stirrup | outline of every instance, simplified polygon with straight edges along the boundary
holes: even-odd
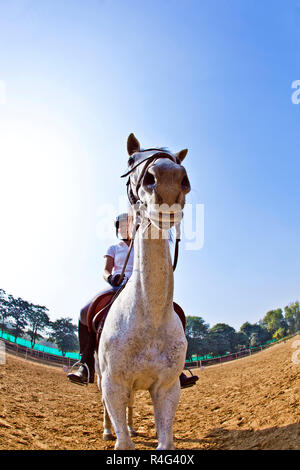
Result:
[[[186,370],[190,373],[193,378],[194,376],[192,372],[188,367],[184,367],[184,370]]]
[[[195,381],[189,384],[183,385],[181,387],[182,389],[189,388],[195,385],[199,378],[193,374],[191,370],[187,367],[184,367],[184,370],[187,370],[191,375],[190,379],[195,377],[196,379]]]
[[[88,365],[85,363],[80,362],[82,361],[76,361],[78,362],[74,363],[70,370],[70,373],[68,374],[68,378],[72,383],[76,383],[76,384],[84,386],[88,386],[90,377],[90,373]],[[87,379],[85,382],[73,381],[73,380],[69,378],[69,374],[71,374],[73,369],[76,366],[84,366],[87,371]]]

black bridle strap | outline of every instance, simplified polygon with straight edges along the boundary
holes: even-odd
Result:
[[[133,205],[138,201],[138,191],[141,184],[143,178],[150,164],[155,160],[161,158],[167,158],[171,160],[175,163],[180,164],[177,160],[175,161],[172,155],[168,153],[162,151],[158,151],[153,154],[145,158],[140,161],[133,167],[120,177],[122,178],[129,175],[141,164],[147,162],[140,175],[136,184],[136,197],[131,189],[130,175],[127,182],[127,192],[130,203]],[[132,239],[130,244],[123,268],[121,274],[119,283],[120,285],[124,277],[125,270],[129,257],[133,244],[134,239]],[[180,239],[176,239],[175,250],[173,265],[173,273],[175,270],[177,265]],[[137,225],[135,235],[137,231],[140,225]],[[158,149],[147,149],[147,151],[156,150]]]
[[[134,236],[131,240],[130,243],[127,253],[122,270],[120,276],[118,284],[119,285],[121,284],[124,278],[126,268],[131,251],[133,247],[133,246],[135,235],[139,228],[139,223],[136,227],[135,231]]]
[[[144,176],[151,163],[155,160],[161,158],[167,158],[174,162],[178,164],[177,160],[174,160],[172,155],[165,152],[156,151],[155,153],[147,157],[140,161],[133,167],[120,177],[122,178],[129,175],[141,164],[147,162],[140,175],[136,184],[136,189],[135,191],[136,195],[134,195],[131,185],[130,175],[127,182],[127,192],[129,200],[132,205],[136,204],[138,200],[138,192]]]
[[[173,273],[175,270],[177,265],[179,249],[179,245],[180,239],[176,239],[175,251],[173,265]]]
[[[138,166],[147,161],[149,161],[160,158],[168,158],[174,162],[174,163],[178,163],[173,157],[171,154],[161,151],[156,151],[155,153],[137,162],[134,166],[121,176],[121,178],[125,177],[132,173]]]

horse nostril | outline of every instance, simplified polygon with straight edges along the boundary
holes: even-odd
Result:
[[[181,187],[183,191],[189,191],[190,189],[190,185],[189,180],[187,176],[188,175],[185,175],[182,180],[181,183]]]
[[[147,171],[144,177],[143,182],[143,186],[153,187],[155,185],[156,181],[154,175],[148,171]]]

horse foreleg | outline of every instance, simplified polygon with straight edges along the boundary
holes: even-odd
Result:
[[[112,426],[110,418],[105,405],[103,402],[104,408],[104,421],[103,425],[104,429],[103,434],[103,439],[106,441],[110,441],[115,440],[115,438],[112,433]]]
[[[114,440],[115,440],[115,438],[112,433],[112,426],[110,418],[104,403],[103,398],[102,399],[104,409],[103,418],[103,429],[104,427],[103,434],[103,439],[107,441]],[[99,371],[99,367],[97,361],[95,361],[96,366],[97,380],[97,385],[100,392],[102,391],[101,382],[101,376]]]
[[[137,434],[133,427],[133,409],[134,395],[132,391],[130,398],[129,404],[127,408],[127,426],[131,437],[136,437],[137,435]]]
[[[134,449],[135,446],[130,437],[126,421],[126,409],[128,405],[129,397],[128,391],[119,384],[113,381],[109,378],[105,379],[102,376],[102,394],[104,406],[107,410],[117,438],[115,446],[115,450],[129,450]]]
[[[110,418],[105,406],[104,404],[104,426],[103,439],[107,441],[115,440],[115,438],[112,432],[112,426]],[[137,434],[133,427],[133,407],[128,405],[127,410],[127,425],[130,437],[135,437],[138,435]]]
[[[156,450],[171,450],[175,449],[173,439],[173,423],[180,396],[180,384],[178,380],[169,388],[153,386],[153,388],[149,390],[153,401],[155,422],[158,439],[158,446]]]

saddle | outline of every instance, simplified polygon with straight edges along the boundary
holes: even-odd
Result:
[[[117,296],[114,290],[110,289],[101,294],[93,300],[88,310],[87,315],[87,323],[88,329],[90,333],[96,332],[96,347],[98,348],[99,343],[104,324],[108,314],[111,306],[114,300]],[[173,302],[173,306],[175,311],[179,317],[185,331],[186,322],[185,315],[183,310],[177,303]]]

